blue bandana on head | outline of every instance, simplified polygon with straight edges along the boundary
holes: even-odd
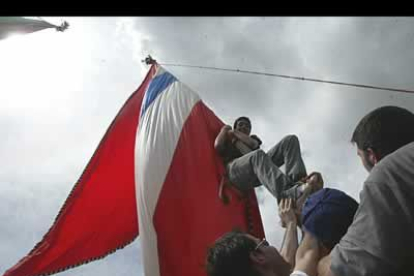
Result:
[[[302,223],[306,231],[311,233],[329,249],[333,248],[347,232],[348,227],[352,224],[354,216],[359,205],[354,199],[343,192],[335,189],[324,188],[310,196],[305,203],[302,210]]]

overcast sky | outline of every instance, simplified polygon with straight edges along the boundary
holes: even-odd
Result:
[[[122,17],[64,18],[44,18],[57,25],[63,20],[70,22],[70,28],[61,34],[50,29],[31,34],[0,41],[0,127],[2,131],[0,146],[0,275],[29,252],[48,230],[71,189],[79,177],[109,125],[127,98],[141,83],[149,67],[139,62],[149,53],[158,61],[259,71],[399,88],[414,89],[414,18],[335,17],[227,18],[206,17],[196,18],[167,17],[131,18]],[[264,148],[268,149],[289,133],[299,137],[308,171],[322,171],[327,187],[342,189],[359,201],[359,192],[367,175],[356,154],[356,149],[349,141],[359,119],[374,108],[385,105],[397,105],[414,111],[414,95],[283,79],[271,77],[165,66],[170,72],[197,92],[208,106],[225,122],[231,124],[237,116],[246,115],[252,119],[253,131],[264,141]],[[139,239],[126,248],[101,260],[58,274],[64,276],[77,276],[142,275]],[[278,222],[276,202],[265,189],[257,190],[267,238],[279,248],[283,234]]]

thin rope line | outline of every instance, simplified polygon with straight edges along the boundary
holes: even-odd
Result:
[[[377,86],[351,83],[335,81],[331,81],[327,80],[311,78],[301,77],[286,75],[282,74],[270,73],[255,71],[235,69],[224,68],[204,66],[188,65],[181,64],[165,63],[157,63],[161,65],[180,67],[196,68],[222,71],[242,73],[257,75],[261,75],[266,76],[284,78],[305,81],[334,84],[339,85],[356,87],[363,88],[383,90],[404,93],[414,93],[414,90],[393,88]]]

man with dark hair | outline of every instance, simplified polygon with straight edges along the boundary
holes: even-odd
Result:
[[[324,183],[320,174],[314,173],[307,177],[306,169],[301,156],[299,141],[295,135],[289,135],[285,137],[276,145],[266,153],[260,149],[261,141],[256,135],[250,135],[252,126],[248,117],[241,117],[235,120],[233,129],[227,125],[222,128],[215,141],[215,148],[223,160],[226,170],[228,179],[239,191],[246,191],[262,184],[269,190],[278,201],[285,197],[299,198],[306,190],[316,190],[321,188]],[[284,163],[286,174],[279,169]],[[301,179],[303,183],[297,184]]]
[[[357,145],[357,151],[365,168],[370,171],[376,163],[384,157],[414,140],[414,117],[412,113],[405,109],[393,106],[384,106],[373,111],[366,115],[358,124],[352,136],[351,142]]]
[[[304,205],[302,213],[302,229],[304,233],[304,237],[298,249],[297,230],[297,218],[292,207],[292,199],[283,199],[279,206],[279,212],[282,222],[286,227],[283,245],[280,253],[265,241],[240,232],[229,232],[216,241],[214,246],[210,248],[207,257],[207,271],[209,276],[229,276],[233,275],[242,276],[315,276],[320,255],[327,255],[346,232],[353,219],[359,204],[352,198],[339,190],[325,188],[311,195]],[[322,251],[307,250],[311,248],[319,249],[319,245]]]
[[[372,275],[380,276],[391,275],[412,275],[414,267],[412,248],[414,243],[414,114],[403,108],[391,106],[386,106],[374,110],[365,116],[358,124],[351,139],[357,146],[357,150],[364,166],[370,173],[360,194],[360,204],[353,221],[346,234],[332,251],[330,255],[323,258],[318,268],[319,275],[353,276]],[[310,247],[302,250],[311,254],[319,254],[320,247]]]
[[[258,259],[259,259],[260,268],[263,265],[266,270],[275,271],[281,271],[280,276],[289,275],[290,267],[288,263],[284,260],[277,250],[269,245],[264,241],[263,243],[258,239],[242,232],[233,231],[228,233],[223,236],[216,242],[215,246],[210,249],[207,258],[207,272],[209,276],[261,276],[261,274],[256,267]]]
[[[255,237],[240,231],[234,231],[227,233],[218,239],[208,251],[206,259],[206,268],[208,276],[288,276],[294,266],[294,261],[296,250],[298,246],[297,237],[297,219],[293,209],[292,199],[282,199],[279,207],[279,214],[284,225],[286,225],[285,242],[280,253],[264,239],[261,240]]]

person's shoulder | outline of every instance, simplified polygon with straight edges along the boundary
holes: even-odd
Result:
[[[224,130],[230,130],[233,128],[229,125],[223,125],[221,129]]]

